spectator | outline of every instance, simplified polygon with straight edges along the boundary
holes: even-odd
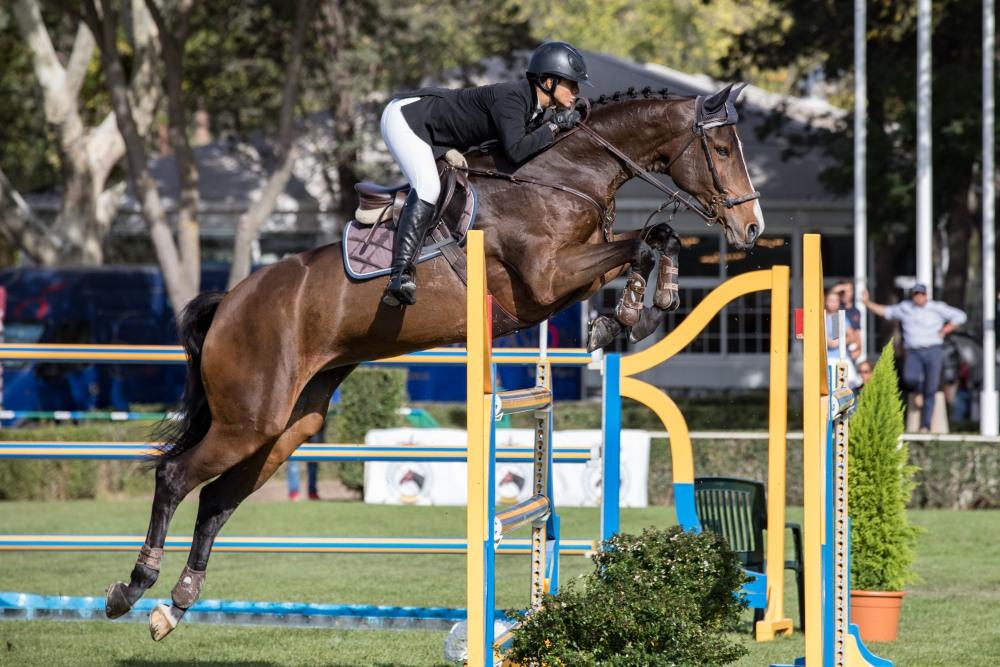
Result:
[[[871,361],[867,359],[864,359],[857,364],[857,370],[860,384],[858,388],[859,392],[870,381],[873,371],[873,365]]]
[[[940,382],[943,360],[943,340],[968,319],[965,313],[940,301],[929,300],[926,285],[916,283],[911,290],[911,298],[897,304],[883,305],[871,301],[866,291],[861,297],[870,311],[889,320],[899,321],[902,329],[905,356],[902,378],[903,385],[908,391],[917,393],[917,403],[921,408],[920,432],[929,432],[933,418],[935,398]]]
[[[834,287],[826,292],[825,302],[828,358],[829,363],[835,363],[840,361],[840,338],[841,332],[838,331],[839,323],[839,312],[842,308],[841,296]],[[846,338],[848,349],[853,348],[855,352],[849,352],[848,356],[847,381],[849,386],[853,388],[858,387],[859,381],[855,365],[855,360],[860,350],[860,336],[859,331],[848,326],[843,334]]]
[[[848,326],[852,329],[859,331],[862,327],[861,314],[855,304],[854,283],[845,279],[835,284],[834,290],[840,298],[841,302],[841,308],[846,311],[846,315]]]
[[[300,500],[300,471],[298,462],[289,460],[286,464],[286,469],[289,500],[294,502]],[[321,500],[318,491],[318,462],[310,461],[307,465],[307,492],[309,500]],[[324,442],[326,421],[317,433],[309,438],[308,442],[319,443]]]

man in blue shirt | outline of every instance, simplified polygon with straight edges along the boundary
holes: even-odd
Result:
[[[882,305],[871,301],[867,292],[862,293],[863,302],[870,311],[889,320],[899,321],[902,329],[905,358],[902,377],[904,387],[921,395],[923,399],[920,432],[929,432],[933,415],[935,396],[939,385],[943,359],[943,339],[967,321],[965,312],[939,301],[929,300],[926,285],[916,283],[911,290],[911,299],[892,305]]]

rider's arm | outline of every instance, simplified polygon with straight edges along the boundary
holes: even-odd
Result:
[[[491,112],[499,134],[500,142],[507,156],[512,162],[519,163],[554,143],[554,133],[547,122],[528,133],[525,124],[525,101],[514,92],[510,91],[498,99],[492,107]]]

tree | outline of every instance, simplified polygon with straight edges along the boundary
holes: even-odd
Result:
[[[5,50],[12,53],[15,66],[29,63],[41,97],[45,123],[54,135],[62,184],[60,212],[50,226],[32,212],[7,176],[0,170],[0,231],[36,263],[45,265],[68,264],[97,265],[103,261],[103,244],[122,193],[122,188],[107,185],[111,173],[125,151],[113,113],[100,114],[95,125],[88,125],[83,89],[91,73],[89,68],[95,45],[91,31],[63,7],[53,5],[49,17],[37,0],[15,0],[12,11],[23,45],[22,50],[6,44]],[[140,0],[132,0],[130,18],[131,52],[134,73],[124,84],[124,92],[131,100],[138,128],[143,132],[151,124],[159,96],[153,65],[157,54],[155,29]],[[15,156],[29,158],[29,163],[45,161],[39,146],[24,147]],[[18,102],[15,97],[11,105],[18,117],[37,109],[32,103]],[[30,185],[38,185],[34,177],[46,169],[37,168],[25,181]],[[56,41],[51,37],[50,26],[58,31]]]
[[[582,49],[611,54],[641,62],[659,63],[685,72],[705,74],[718,78],[725,74],[719,63],[738,36],[776,14],[770,0],[675,0],[667,3],[656,0],[573,0],[555,4],[542,0],[524,0],[522,12],[536,37],[570,42]],[[755,83],[769,87],[784,84],[787,72],[778,67],[766,72],[766,80],[761,82],[762,72],[752,72]]]
[[[217,131],[247,138],[252,132],[277,137],[261,156],[267,175],[257,198],[239,220],[229,284],[233,285],[249,273],[252,245],[286,185],[299,152],[301,130],[312,112],[327,108],[332,118],[333,139],[327,174],[337,210],[344,220],[354,211],[353,185],[369,168],[360,161],[361,148],[369,141],[387,91],[417,86],[425,76],[534,44],[513,3],[476,0],[460,7],[445,2],[398,6],[388,0],[298,0],[294,3],[260,0],[202,3],[186,0],[82,0],[83,22],[59,0],[39,5],[37,0],[18,0],[19,5],[53,13],[50,30],[77,30],[81,54],[61,59],[88,63],[83,109],[101,109],[118,152],[107,153],[108,173],[121,159],[142,213],[174,310],[179,311],[199,288],[199,172],[189,138],[194,111],[206,111]],[[166,102],[164,113],[170,152],[175,156],[181,193],[177,210],[168,212],[149,170],[155,138],[152,112],[130,88],[144,72],[150,74],[145,90],[163,96],[155,76],[162,78]],[[60,247],[68,234],[62,229],[45,229],[6,179],[0,176],[0,221],[10,237]],[[51,185],[53,176],[44,135],[36,126],[29,135],[43,137],[39,143],[17,147],[25,155],[37,156],[31,179],[16,176],[33,187]],[[108,213],[97,246],[104,242],[118,199],[101,210]],[[7,147],[18,140],[0,133],[0,145]],[[30,99],[19,118],[30,119]],[[0,20],[0,53],[5,48]],[[125,190],[120,183],[112,190],[119,195]],[[42,251],[31,251],[29,256],[42,257]]]
[[[160,265],[171,304],[177,313],[199,292],[200,266],[199,227],[197,217],[199,199],[197,166],[188,139],[188,113],[184,90],[184,51],[189,32],[193,0],[180,0],[175,4],[159,7],[154,0],[146,0],[145,4],[159,28],[167,86],[169,135],[177,160],[181,190],[181,203],[178,213],[178,238],[175,242],[157,186],[149,171],[149,158],[145,139],[139,130],[125,85],[125,70],[118,44],[120,7],[113,0],[84,0],[84,19],[93,34],[98,36],[102,70],[120,131],[125,144],[128,173],[136,193]],[[291,145],[294,138],[293,118],[305,31],[310,20],[313,4],[311,0],[296,0],[296,22],[285,77],[279,135],[279,161],[260,197],[242,217],[237,230],[230,286],[247,275],[250,267],[249,247],[287,182],[294,156]]]
[[[868,155],[867,178],[869,235],[875,241],[877,293],[884,300],[892,288],[892,271],[912,263],[915,213],[916,89],[916,4],[884,0],[868,1],[867,50],[868,74]],[[981,90],[981,5],[962,0],[935,0],[933,14],[933,78],[934,208],[939,236],[947,239],[948,264],[942,298],[958,305],[964,302],[971,250],[978,235],[975,220],[979,217],[978,182],[981,167],[980,118]],[[720,65],[734,76],[751,67],[767,69],[786,67],[791,63],[807,63],[837,90],[845,105],[852,102],[850,90],[853,73],[853,5],[833,0],[805,3],[788,0],[773,0],[780,13],[738,36]],[[840,133],[809,138],[805,143],[820,144],[836,162],[823,176],[832,193],[849,194],[853,185],[852,144],[853,116],[848,116]],[[939,258],[944,256],[944,247],[938,247]]]

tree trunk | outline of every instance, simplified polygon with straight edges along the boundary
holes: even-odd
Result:
[[[66,246],[60,256],[59,261],[60,265],[97,266],[103,265],[103,238],[97,231],[97,204],[93,190],[93,174],[88,166],[80,163],[78,150],[71,155],[64,154],[62,160],[65,173],[60,211],[52,227],[51,233],[65,242]]]
[[[12,208],[7,215],[0,214],[0,222],[6,234],[17,238],[19,246],[37,263],[45,265],[99,265],[103,263],[103,248],[122,190],[119,186],[104,191],[108,175],[124,154],[124,145],[118,133],[112,112],[95,129],[87,130],[79,113],[79,94],[94,52],[95,44],[93,33],[83,22],[78,26],[71,54],[65,67],[61,64],[41,15],[37,0],[17,0],[13,8],[21,36],[32,55],[33,69],[43,95],[46,119],[58,138],[64,180],[60,213],[50,227],[31,215],[32,224],[24,225]],[[152,120],[158,96],[152,62],[157,58],[155,48],[150,48],[149,15],[137,5],[142,0],[132,0],[134,70],[131,94],[135,101],[140,132],[144,132]],[[5,178],[3,189],[13,190]],[[11,194],[3,199],[13,201]]]
[[[175,157],[180,189],[179,205],[177,218],[178,230],[178,243],[183,272],[196,291],[200,291],[200,227],[198,219],[198,211],[200,204],[198,166],[188,138],[188,124],[183,87],[184,74],[183,59],[188,33],[190,11],[192,7],[192,0],[182,0],[177,9],[177,15],[173,25],[169,25],[166,18],[160,11],[154,0],[145,0],[146,6],[157,26],[165,65],[169,132],[170,143]]]
[[[949,262],[945,276],[943,290],[939,298],[956,307],[964,308],[969,267],[974,263],[969,255],[970,247],[976,225],[978,208],[974,186],[971,181],[963,194],[955,197],[947,217],[946,228]],[[970,172],[970,179],[974,175]]]
[[[297,154],[294,144],[295,138],[294,114],[302,68],[302,54],[306,33],[315,5],[314,0],[296,0],[295,21],[289,61],[286,65],[279,122],[279,144],[277,148],[277,163],[257,201],[241,216],[236,233],[233,248],[233,260],[228,281],[228,288],[232,288],[249,274],[251,269],[251,249],[253,242],[258,236],[261,227],[271,214],[290,177]]]
[[[336,187],[331,187],[334,199],[333,211],[337,220],[344,221],[352,218],[358,202],[353,186],[361,179],[356,167],[358,161],[358,140],[356,130],[358,109],[350,77],[341,72],[343,65],[340,61],[343,50],[348,48],[357,29],[356,21],[351,13],[345,13],[341,0],[324,0],[322,7],[323,30],[321,36],[325,54],[324,67],[328,88],[332,93],[330,107],[333,120],[334,148],[332,158],[337,176]]]
[[[197,288],[184,273],[155,182],[148,170],[148,162],[144,141],[138,130],[129,98],[125,75],[117,45],[118,15],[108,0],[101,0],[101,11],[99,15],[94,0],[84,0],[84,14],[86,22],[99,41],[102,65],[118,126],[125,144],[125,154],[129,175],[140,202],[143,217],[147,225],[162,272],[167,292],[176,315],[180,315],[181,310],[197,293]]]
[[[61,239],[48,234],[45,224],[37,218],[31,209],[12,185],[4,173],[0,169],[0,232],[13,244],[30,257],[34,263],[45,266],[55,264],[61,250]]]

